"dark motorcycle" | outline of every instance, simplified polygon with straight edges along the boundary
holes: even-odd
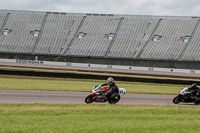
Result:
[[[177,96],[173,99],[173,103],[175,104],[179,104],[180,102],[187,103],[191,103],[200,104],[200,100],[196,98],[198,97],[194,96],[191,96],[191,91],[189,91],[187,87],[182,89],[181,89],[178,96]]]
[[[109,96],[105,96],[104,94],[110,90],[106,87],[101,88],[101,86],[99,85],[96,86],[94,86],[93,89],[92,93],[85,98],[85,103],[90,104],[88,103],[99,102],[108,102],[110,104],[117,104],[115,103],[119,102],[120,98],[120,94],[123,94],[121,93],[125,94],[126,90],[125,88],[119,88],[119,93],[115,94],[117,93],[115,93]]]

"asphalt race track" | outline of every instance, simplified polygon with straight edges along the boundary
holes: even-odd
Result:
[[[21,90],[0,90],[0,103],[18,104],[23,103],[49,103],[68,104],[85,104],[84,100],[86,96],[90,94],[89,92],[74,92],[54,91],[39,91]],[[128,93],[128,94],[123,95],[122,93],[120,102],[117,104],[128,104],[132,105],[137,104],[159,105],[175,105],[172,103],[172,99],[176,96],[174,95],[168,95],[148,94],[132,94]],[[109,103],[104,103],[107,104]]]

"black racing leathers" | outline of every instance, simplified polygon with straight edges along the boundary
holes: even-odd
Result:
[[[187,89],[191,92],[191,96],[196,96],[196,94],[200,92],[200,89],[197,87],[190,87]]]
[[[108,90],[107,94],[112,94],[117,93],[115,94],[119,93],[119,89],[117,85],[116,85],[114,81],[111,85],[109,85],[109,92]],[[107,86],[108,84],[109,83],[103,83],[105,84],[101,84],[101,86]]]
[[[191,94],[190,98],[191,96],[192,100],[193,98],[195,103],[199,103],[200,101],[200,88],[198,87],[192,87],[188,88],[188,89]]]

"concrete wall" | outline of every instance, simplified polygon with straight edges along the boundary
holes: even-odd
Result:
[[[97,64],[116,65],[135,66],[154,67],[166,68],[170,68],[189,69],[200,69],[200,62],[190,62],[178,61],[174,61],[152,60],[142,60],[128,59],[112,58],[114,59],[108,58],[103,58],[85,57],[66,57],[48,56],[44,56],[40,55],[39,57],[38,55],[38,60],[55,61],[59,61],[81,63],[88,63]],[[17,59],[27,59],[34,60],[36,56],[32,55],[24,55],[0,54],[0,58]]]

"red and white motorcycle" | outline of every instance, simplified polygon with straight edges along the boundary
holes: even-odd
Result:
[[[124,88],[119,88],[119,93],[115,93],[110,96],[109,97],[104,95],[105,93],[109,91],[108,87],[103,87],[102,89],[101,85],[96,85],[98,86],[94,86],[93,89],[92,93],[85,98],[85,103],[90,104],[88,103],[99,102],[108,102],[110,104],[117,104],[115,103],[119,102],[120,98],[120,94],[124,94],[126,93],[126,89]]]

